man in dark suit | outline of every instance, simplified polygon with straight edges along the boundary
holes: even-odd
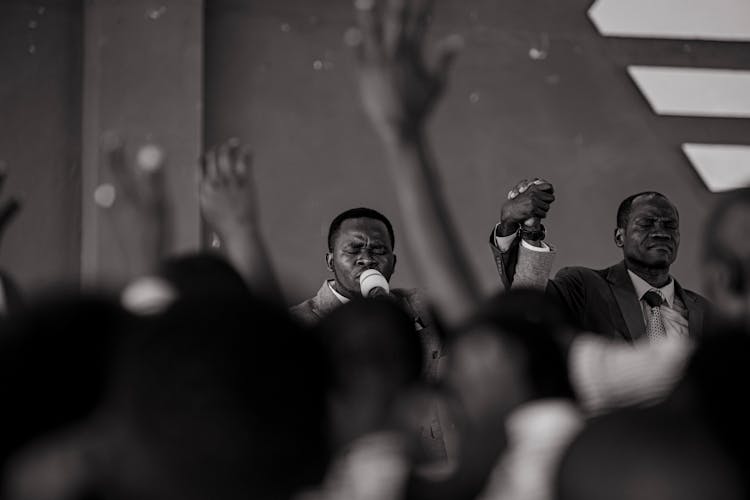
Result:
[[[683,288],[669,273],[670,267],[676,258],[680,239],[678,210],[663,194],[649,191],[635,194],[622,201],[617,212],[617,226],[614,232],[614,242],[623,252],[623,261],[608,268],[599,270],[582,267],[567,267],[560,270],[554,279],[548,281],[546,287],[547,294],[564,306],[574,324],[582,330],[632,342],[640,338],[677,337],[699,338],[703,332],[709,303],[698,294]],[[510,193],[514,195],[504,205],[501,218],[491,238],[491,245],[501,277],[506,286],[510,284],[515,266],[522,265],[533,268],[533,261],[548,261],[554,257],[554,248],[535,242],[536,251],[528,252],[532,245],[517,242],[516,232],[523,235],[523,220],[546,215],[550,202],[544,204],[541,214],[539,200],[543,194],[551,192],[550,184],[522,182]],[[549,268],[548,263],[540,268]]]

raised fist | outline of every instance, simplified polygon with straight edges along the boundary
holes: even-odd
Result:
[[[540,178],[535,178],[531,180],[524,179],[508,192],[508,198],[501,209],[500,226],[501,236],[507,236],[517,231],[521,223],[530,228],[538,225],[540,219],[545,218],[554,199],[554,189],[551,183]]]

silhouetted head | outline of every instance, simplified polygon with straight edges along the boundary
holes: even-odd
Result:
[[[244,297],[250,301],[250,291],[241,275],[222,257],[216,254],[204,252],[170,257],[164,260],[152,275],[139,277],[129,284],[122,293],[122,302],[128,310],[141,315],[148,315],[162,312],[177,300],[212,298],[218,296]]]
[[[567,322],[563,311],[540,291],[524,289],[499,294],[488,300],[471,321],[467,330],[470,335],[477,332],[491,335],[497,341],[504,345],[513,358],[513,365],[518,369],[518,375],[523,381],[524,394],[519,394],[520,402],[528,400],[546,398],[575,398],[568,375],[567,364],[567,347],[572,331]],[[492,384],[489,378],[486,383]],[[484,384],[478,380],[476,384]]]
[[[387,299],[368,299],[358,298],[338,307],[319,323],[317,330],[325,351],[331,374],[331,402],[333,406],[334,431],[340,444],[364,433],[382,429],[393,415],[395,403],[419,381],[422,368],[422,351],[420,341],[412,318],[397,304]]]
[[[714,306],[724,319],[737,324],[750,331],[750,187],[732,192],[722,198],[712,212],[707,221],[704,233],[704,247],[703,278],[706,291]]]
[[[557,481],[557,500],[599,500],[603,498],[611,500],[739,500],[745,497],[738,468],[702,423],[685,413],[675,413],[661,406],[642,410],[628,410],[607,415],[591,422],[572,443],[561,461]]]
[[[750,431],[746,423],[750,420],[750,410],[742,398],[737,396],[737,384],[750,379],[750,337],[744,329],[725,329],[712,331],[702,339],[685,369],[685,374],[669,401],[673,406],[703,419],[730,456],[746,470],[750,470]],[[750,478],[746,477],[747,482],[750,492]]]
[[[179,299],[161,314],[148,318],[144,328],[121,358],[112,411],[119,413],[139,438],[144,461],[160,465],[139,489],[141,496],[177,498],[287,498],[299,488],[319,481],[327,463],[327,450],[324,357],[315,337],[292,322],[285,311],[262,301],[250,300],[243,294],[220,293],[215,295]]]
[[[123,310],[115,298],[91,293],[82,294],[72,290],[30,302],[27,310],[8,321],[0,332],[0,405],[4,408],[0,433],[0,471],[5,470],[4,479],[8,479],[7,465],[16,464],[21,456],[36,469],[35,483],[46,488],[46,482],[60,474],[60,470],[52,470],[37,451],[73,429],[83,427],[109,396],[114,362],[132,328],[134,319]],[[58,462],[57,469],[64,469],[71,462]]]
[[[158,274],[171,283],[178,289],[181,297],[196,296],[202,295],[209,296],[216,294],[233,294],[240,295],[248,293],[248,288],[242,277],[229,262],[221,256],[213,253],[197,253],[168,258],[159,266]]]

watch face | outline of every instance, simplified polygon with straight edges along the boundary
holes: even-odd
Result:
[[[546,232],[544,226],[540,225],[539,227],[532,230],[522,227],[521,232],[522,237],[527,240],[536,241],[540,241],[545,238]]]

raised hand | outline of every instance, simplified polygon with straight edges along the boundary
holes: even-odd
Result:
[[[162,148],[155,144],[146,144],[139,149],[134,160],[128,157],[124,140],[117,133],[109,132],[104,135],[101,146],[106,165],[111,175],[112,183],[100,185],[95,192],[95,200],[112,218],[116,235],[128,261],[131,277],[152,271],[166,252],[170,238],[170,216],[165,177],[166,156]]]
[[[251,171],[252,165],[251,150],[246,146],[241,145],[237,139],[231,139],[218,147],[210,150],[203,157],[199,192],[201,209],[206,220],[223,240],[235,232],[248,229],[256,230],[258,222],[258,205],[255,181]]]
[[[282,294],[274,273],[260,229],[259,205],[255,180],[252,169],[252,156],[249,148],[236,139],[231,139],[216,148],[210,149],[203,157],[200,174],[199,197],[202,213],[206,220],[220,238],[223,249],[228,259],[253,291],[279,303],[283,302]]]
[[[429,64],[425,61],[423,45],[434,0],[355,0],[355,9],[360,36],[354,38],[359,65],[358,77],[361,96],[366,113],[382,138],[389,140],[418,132],[444,89],[450,67],[461,44],[460,38],[450,37],[438,44],[434,63]]]
[[[499,229],[502,237],[515,233],[522,223],[529,228],[538,225],[540,219],[545,218],[554,199],[554,188],[548,181],[538,178],[529,180],[525,179],[519,182],[508,194],[508,198],[501,210],[500,224]]]
[[[357,75],[363,107],[385,147],[388,169],[394,185],[402,218],[410,236],[409,247],[414,257],[417,273],[424,288],[430,291],[430,300],[448,328],[458,325],[473,313],[479,300],[479,289],[471,268],[460,247],[441,189],[425,130],[426,121],[444,89],[451,64],[461,43],[458,37],[449,37],[438,45],[434,64],[427,63],[423,53],[425,37],[433,4],[433,0],[355,0],[354,4],[360,36],[355,45],[359,61]]]

